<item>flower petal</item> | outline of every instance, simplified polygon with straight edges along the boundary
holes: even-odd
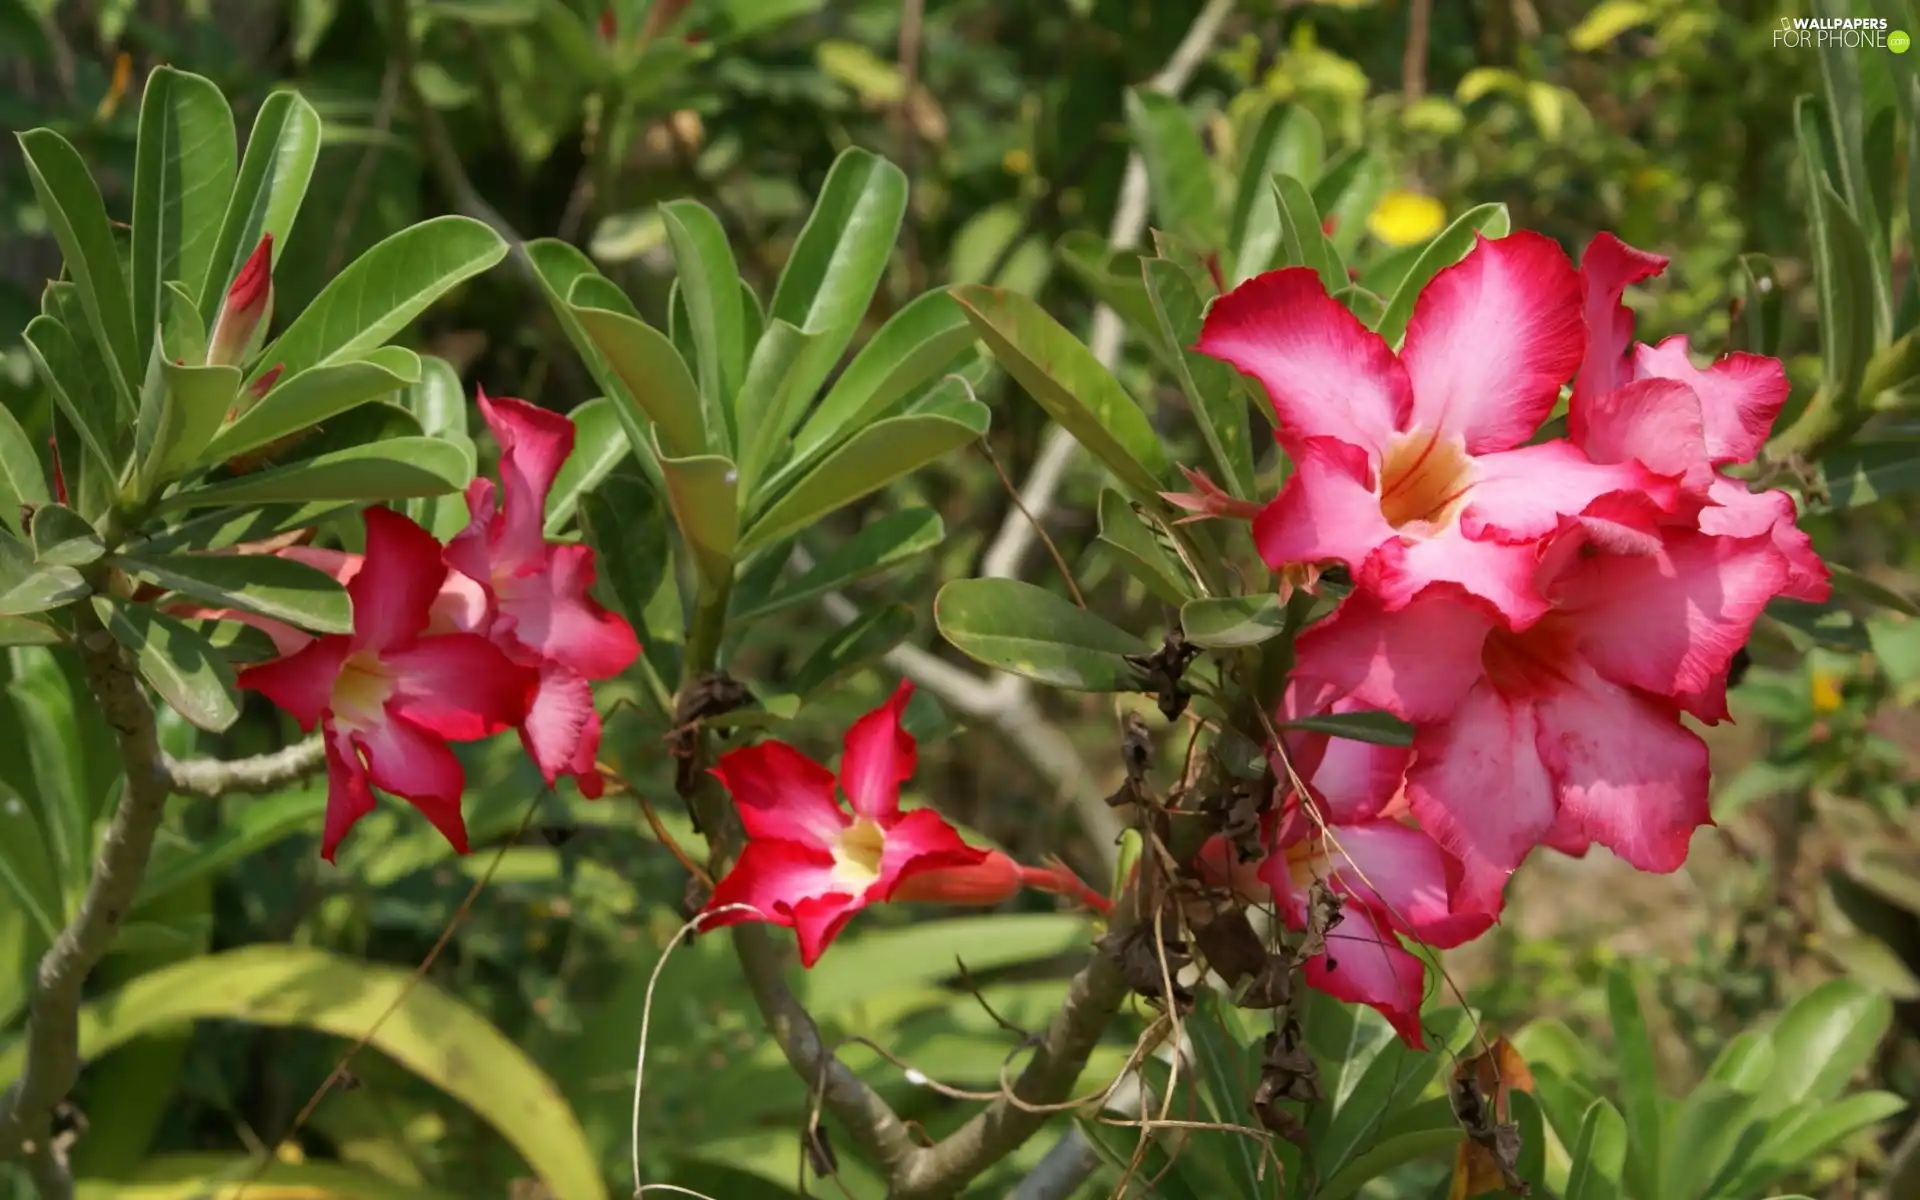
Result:
[[[1712,503],[1699,513],[1699,530],[1718,537],[1744,537],[1767,533],[1787,561],[1788,575],[1780,595],[1812,603],[1824,603],[1831,595],[1830,573],[1814,548],[1810,536],[1796,525],[1797,512],[1792,497],[1782,490],[1751,491],[1744,482],[1716,474],[1707,492]]]
[[[1307,438],[1328,437],[1383,455],[1393,433],[1404,428],[1412,397],[1406,372],[1385,342],[1328,294],[1314,269],[1294,267],[1254,276],[1213,303],[1195,349],[1228,363],[1262,383],[1278,416],[1281,440],[1290,447]]]
[[[840,903],[858,908],[862,902],[847,894],[835,879],[831,854],[789,841],[756,839],[749,842],[729,872],[721,878],[703,911],[703,929],[757,920],[792,927],[795,907],[807,901],[824,897],[837,897]],[[747,905],[758,912],[719,912],[728,905]]]
[[[725,753],[711,772],[731,794],[750,839],[784,839],[824,853],[851,820],[834,800],[834,774],[785,742],[768,740]]]
[[[1702,473],[1707,467],[1706,439],[1699,398],[1685,383],[1667,379],[1641,379],[1596,396],[1584,403],[1584,433],[1579,445],[1594,463],[1621,463],[1637,461],[1656,473],[1704,484]]]
[[[542,560],[546,544],[543,531],[546,501],[555,476],[572,451],[575,439],[575,425],[569,418],[518,399],[488,397],[483,390],[477,393],[477,404],[501,448],[501,511],[490,538],[494,571],[513,571]]]
[[[583,793],[593,799],[604,787],[595,767],[601,727],[589,681],[557,664],[547,663],[540,672],[537,692],[520,729],[523,744],[550,787],[563,775],[575,775]]]
[[[998,904],[1016,895],[1023,887],[1022,868],[1016,861],[1000,851],[985,851],[981,861],[967,866],[920,868],[902,877],[887,899],[893,902],[925,902],[984,907]]]
[[[433,824],[460,855],[468,853],[468,843],[460,803],[465,781],[463,768],[444,740],[396,714],[390,704],[387,720],[352,733],[352,743],[365,753],[369,777],[375,786],[407,800]]]
[[[1412,426],[1462,438],[1470,455],[1510,449],[1527,441],[1555,404],[1561,384],[1574,374],[1586,346],[1579,277],[1559,245],[1543,235],[1523,230],[1495,241],[1476,235],[1474,248],[1458,263],[1439,272],[1418,296],[1400,354],[1413,388]]]
[[[630,625],[594,601],[587,593],[595,578],[593,549],[583,545],[556,545],[543,549],[541,569],[504,580],[498,586],[499,611],[512,620],[512,637],[545,659],[560,663],[587,679],[608,679],[621,673],[636,660],[641,648]]]
[[[1321,817],[1331,823],[1341,825],[1373,819],[1389,806],[1401,789],[1412,754],[1410,747],[1394,747],[1311,732],[1289,731],[1284,736],[1292,765],[1314,794]],[[1338,692],[1332,685],[1302,677],[1293,681],[1283,695],[1276,718],[1283,723],[1310,716],[1366,711],[1366,706],[1350,698],[1327,699]],[[1286,776],[1276,763],[1276,775],[1285,784]]]
[[[343,666],[351,651],[351,638],[345,635],[332,635],[315,639],[295,654],[243,669],[237,677],[238,687],[259,692],[294,717],[303,732],[309,732],[320,722],[329,704]]]
[[[1791,388],[1780,360],[1736,351],[1703,370],[1692,364],[1685,335],[1674,335],[1653,346],[1636,346],[1634,366],[1639,377],[1668,378],[1687,384],[1699,398],[1708,455],[1714,465],[1751,461],[1760,451]]]
[[[1481,645],[1495,620],[1452,588],[1441,587],[1421,597],[1398,612],[1388,613],[1377,598],[1360,591],[1349,595],[1334,613],[1307,629],[1295,646],[1298,675],[1329,682],[1366,708],[1384,710],[1413,723],[1442,720],[1452,714],[1482,674]]]
[[[1380,914],[1384,923],[1437,948],[1452,948],[1481,935],[1492,923],[1492,916],[1483,912],[1455,912],[1449,895],[1459,867],[1449,864],[1442,848],[1425,831],[1394,821],[1369,821],[1332,827],[1327,851],[1333,862],[1333,881],[1337,888]]]
[[[1461,525],[1455,524],[1430,537],[1397,539],[1382,546],[1357,575],[1358,583],[1377,594],[1391,610],[1405,607],[1437,585],[1452,585],[1492,607],[1508,623],[1517,628],[1530,624],[1546,612],[1548,605],[1535,583],[1539,552],[1537,543],[1482,540],[1468,537]]]
[[[1645,495],[1656,504],[1670,506],[1675,498],[1674,487],[1631,459],[1602,464],[1590,459],[1569,441],[1559,440],[1481,456],[1474,460],[1474,479],[1467,507],[1460,516],[1461,529],[1470,539],[1512,542],[1535,540],[1555,532],[1562,517],[1579,515],[1601,498],[1612,494]]]
[[[1604,680],[1588,668],[1573,671],[1566,687],[1537,702],[1539,754],[1554,782],[1563,820],[1582,835],[1605,846],[1633,866],[1649,872],[1671,872],[1684,864],[1693,830],[1712,823],[1708,801],[1708,751],[1701,739],[1681,725],[1677,711]]]
[[[1264,561],[1276,570],[1290,563],[1313,563],[1336,559],[1357,571],[1377,548],[1397,535],[1381,512],[1362,450],[1330,438],[1310,438],[1294,448],[1295,470],[1274,500],[1259,511],[1252,524],[1253,538]]]
[[[450,740],[474,740],[516,726],[524,719],[539,679],[535,671],[512,662],[499,648],[476,634],[456,633],[422,638],[404,649],[387,651],[380,660],[394,672],[395,691],[389,703],[409,721]]]
[[[1327,937],[1327,953],[1308,959],[1303,968],[1306,984],[1339,1000],[1367,1005],[1382,1013],[1409,1047],[1425,1048],[1418,1014],[1425,994],[1425,971],[1420,959],[1403,948],[1396,937],[1380,925],[1366,909],[1358,906],[1348,909]]]
[[[1568,415],[1568,429],[1576,443],[1585,444],[1588,406],[1591,399],[1611,392],[1633,377],[1631,354],[1635,314],[1620,301],[1626,287],[1662,273],[1668,262],[1668,258],[1636,249],[1605,231],[1593,237],[1581,256],[1580,271],[1587,338],[1583,359],[1573,389]]]
[[[891,821],[898,812],[898,787],[914,773],[917,757],[917,741],[901,727],[901,716],[913,692],[912,682],[903,679],[889,700],[857,720],[846,733],[838,780],[854,812],[891,830]]]
[[[322,728],[328,783],[328,795],[323,827],[322,858],[329,863],[334,863],[337,849],[354,824],[373,810],[375,803],[360,756],[347,735],[337,731],[329,720]]]
[[[793,906],[793,924],[799,946],[802,966],[809,969],[813,967],[857,911],[865,906],[865,901],[836,894],[803,901]]]
[[[365,510],[367,552],[362,566],[347,585],[355,620],[354,649],[382,651],[421,632],[428,624],[431,608],[447,574],[442,545],[422,527],[400,513],[377,507]]]
[[[890,899],[901,882],[925,871],[975,867],[987,861],[988,852],[967,845],[955,830],[933,809],[918,809],[899,816],[898,820],[885,829],[878,878],[868,891],[870,899]]]

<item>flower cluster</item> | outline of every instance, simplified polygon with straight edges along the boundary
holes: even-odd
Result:
[[[1309,981],[1338,995],[1377,1006],[1415,1041],[1423,972],[1393,934],[1447,947],[1476,935],[1499,914],[1507,877],[1540,844],[1578,854],[1597,842],[1640,869],[1668,873],[1683,864],[1693,830],[1709,822],[1707,747],[1680,719],[1726,720],[1727,670],[1771,598],[1825,599],[1827,576],[1784,492],[1754,492],[1722,469],[1756,457],[1789,390],[1778,361],[1742,353],[1697,368],[1683,338],[1636,346],[1624,288],[1661,272],[1666,260],[1600,234],[1575,268],[1552,240],[1524,232],[1477,244],[1421,292],[1398,353],[1327,293],[1312,270],[1284,269],[1253,278],[1214,304],[1197,347],[1262,383],[1277,413],[1277,438],[1296,468],[1277,497],[1252,519],[1260,554],[1278,572],[1332,562],[1350,570],[1355,590],[1298,640],[1292,714],[1384,709],[1416,728],[1410,750],[1308,739],[1287,749],[1313,805],[1289,790],[1268,826],[1265,860],[1250,870],[1298,925],[1303,886],[1317,877],[1349,898],[1344,921]],[[1537,437],[1570,380],[1566,437]]]
[[[587,595],[595,577],[593,551],[583,545],[547,542],[542,531],[548,491],[574,444],[572,421],[516,399],[491,399],[481,393],[478,404],[501,448],[500,486],[479,478],[467,490],[470,525],[447,546],[397,512],[368,509],[364,556],[308,547],[284,547],[274,552],[326,571],[346,585],[353,603],[354,633],[314,638],[281,623],[226,610],[201,614],[249,622],[267,631],[283,657],[242,671],[240,686],[262,692],[309,730],[322,728],[330,783],[322,854],[330,861],[350,826],[374,807],[369,784],[409,800],[464,854],[468,848],[459,804],[465,775],[446,742],[478,739],[513,727],[549,784],[570,775],[589,798],[602,794],[603,782],[595,767],[601,729],[589,682],[614,677],[632,664],[640,649],[630,626]]]

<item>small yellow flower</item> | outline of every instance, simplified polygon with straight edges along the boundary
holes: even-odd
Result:
[[[295,1165],[302,1164],[305,1160],[304,1152],[302,1148],[297,1142],[289,1140],[281,1143],[276,1147],[275,1156],[280,1162]]]
[[[1032,158],[1030,153],[1023,148],[1016,147],[1007,151],[1003,157],[1003,168],[1007,173],[1018,176],[1027,175],[1032,169]]]
[[[1812,674],[1810,682],[1810,699],[1813,710],[1817,713],[1831,713],[1839,710],[1843,703],[1839,677],[1831,672],[1815,670]]]
[[[1377,240],[1391,247],[1409,246],[1425,241],[1440,232],[1446,222],[1446,210],[1440,201],[1433,197],[1405,190],[1393,190],[1383,197],[1368,218],[1368,230]]]

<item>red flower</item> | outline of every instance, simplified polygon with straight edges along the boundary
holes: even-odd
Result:
[[[543,529],[548,491],[574,446],[575,426],[569,418],[512,398],[490,399],[482,390],[477,401],[502,450],[498,505],[493,482],[477,478],[466,493],[472,523],[447,546],[446,563],[478,583],[486,598],[484,620],[477,611],[454,617],[456,626],[484,634],[520,663],[540,670],[539,690],[520,730],[523,743],[551,786],[561,774],[574,776],[583,795],[598,798],[605,786],[595,767],[602,726],[588,681],[615,677],[633,663],[640,649],[631,626],[587,595],[595,578],[594,551],[585,545],[546,542]]]
[[[918,744],[900,725],[901,714],[914,689],[904,680],[890,700],[856,721],[846,734],[838,781],[851,806],[851,814],[835,800],[836,775],[784,742],[768,741],[727,753],[712,772],[731,794],[749,838],[747,848],[717,887],[706,908],[713,926],[758,919],[793,928],[798,937],[803,965],[811,967],[853,915],[866,905],[894,899],[904,881],[931,870],[979,867],[989,855],[964,843],[954,829],[932,810],[899,811],[898,788],[914,771]],[[729,905],[749,905],[758,915],[720,911]]]
[[[447,575],[440,542],[404,516],[378,507],[365,512],[367,553],[347,587],[356,621],[353,634],[320,636],[290,655],[243,671],[239,685],[260,692],[294,716],[303,730],[323,728],[329,784],[322,853],[330,863],[351,825],[374,808],[373,785],[407,799],[436,826],[459,853],[468,849],[460,805],[465,773],[446,742],[482,738],[523,721],[538,678],[481,637],[464,633],[425,635],[435,597]]]
[[[895,901],[916,901],[969,906],[992,906],[1011,898],[1025,887],[1063,897],[1104,915],[1111,912],[1112,904],[1106,896],[1091,888],[1060,860],[1050,858],[1043,867],[1028,867],[997,850],[988,850],[981,862],[967,866],[923,870],[905,879],[889,898]]]
[[[218,314],[209,340],[207,360],[208,365],[239,365],[252,356],[265,334],[272,307],[272,234],[265,235],[244,264],[229,289]]]

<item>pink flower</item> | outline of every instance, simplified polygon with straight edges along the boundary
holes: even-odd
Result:
[[[405,516],[380,508],[365,511],[367,550],[363,565],[347,586],[354,610],[355,632],[314,638],[295,653],[242,671],[239,686],[263,693],[309,731],[319,724],[324,735],[329,784],[322,853],[329,862],[352,825],[374,808],[372,786],[403,797],[428,818],[460,854],[468,850],[460,803],[465,773],[446,742],[479,739],[522,721],[538,678],[481,637],[463,633],[426,635],[431,605],[446,575],[440,543]]]
[[[1493,603],[1517,627],[1538,618],[1548,606],[1533,582],[1539,540],[1604,496],[1640,493],[1667,508],[1675,488],[1637,463],[1596,464],[1565,440],[1525,446],[1587,351],[1579,278],[1557,244],[1524,231],[1496,241],[1481,239],[1461,262],[1440,272],[1419,296],[1399,355],[1327,293],[1312,270],[1295,267],[1257,276],[1213,304],[1196,348],[1231,364],[1264,384],[1278,418],[1278,437],[1297,471],[1254,523],[1255,542],[1269,565],[1337,559],[1352,568],[1357,582],[1393,608],[1404,607],[1431,584],[1450,583]]]
[[[798,937],[803,965],[811,967],[857,910],[895,897],[903,882],[927,871],[981,866],[988,854],[965,844],[954,829],[932,810],[899,811],[898,788],[914,771],[918,744],[899,724],[913,686],[904,680],[890,700],[855,722],[846,735],[838,782],[850,805],[851,814],[835,800],[836,775],[784,742],[766,741],[725,754],[712,772],[730,792],[750,840],[741,856],[718,885],[706,908],[713,926],[758,919],[794,928]],[[750,905],[759,915],[719,910],[738,904]]]
[[[575,428],[571,419],[513,398],[490,399],[482,390],[477,401],[501,448],[499,503],[493,482],[477,478],[467,490],[471,524],[448,545],[446,562],[481,585],[485,608],[455,619],[459,627],[484,633],[519,662],[540,669],[540,688],[521,730],[522,742],[550,785],[562,775],[573,775],[583,795],[596,799],[605,787],[595,765],[602,728],[589,681],[615,677],[633,663],[640,649],[630,624],[593,601],[588,592],[595,579],[594,551],[585,545],[546,542],[543,529],[548,491],[574,446]]]
[[[209,365],[240,365],[253,355],[264,337],[272,309],[272,237],[270,233],[264,235],[233,281],[219,311],[209,339],[207,361]]]
[[[1725,719],[1726,670],[1765,604],[1786,585],[1789,567],[1769,536],[1721,537],[1668,528],[1646,554],[1607,553],[1590,530],[1571,520],[1545,552],[1538,584],[1553,606],[1547,615],[1521,632],[1509,629],[1490,605],[1453,585],[1436,586],[1399,612],[1389,612],[1377,597],[1357,591],[1298,641],[1298,673],[1329,682],[1363,708],[1384,709],[1417,726],[1407,792],[1414,816],[1465,868],[1458,899],[1470,911],[1497,913],[1505,880],[1537,843],[1575,851],[1597,841],[1639,869],[1670,873],[1684,862],[1693,829],[1709,823],[1707,747],[1679,719],[1683,710],[1709,722]]]
[[[989,906],[1004,902],[1025,888],[1060,896],[1103,915],[1112,912],[1109,898],[1090,887],[1059,859],[1049,859],[1043,867],[1027,867],[998,850],[987,850],[982,861],[970,865],[922,870],[904,879],[889,898],[894,901],[914,901],[969,906]]]

